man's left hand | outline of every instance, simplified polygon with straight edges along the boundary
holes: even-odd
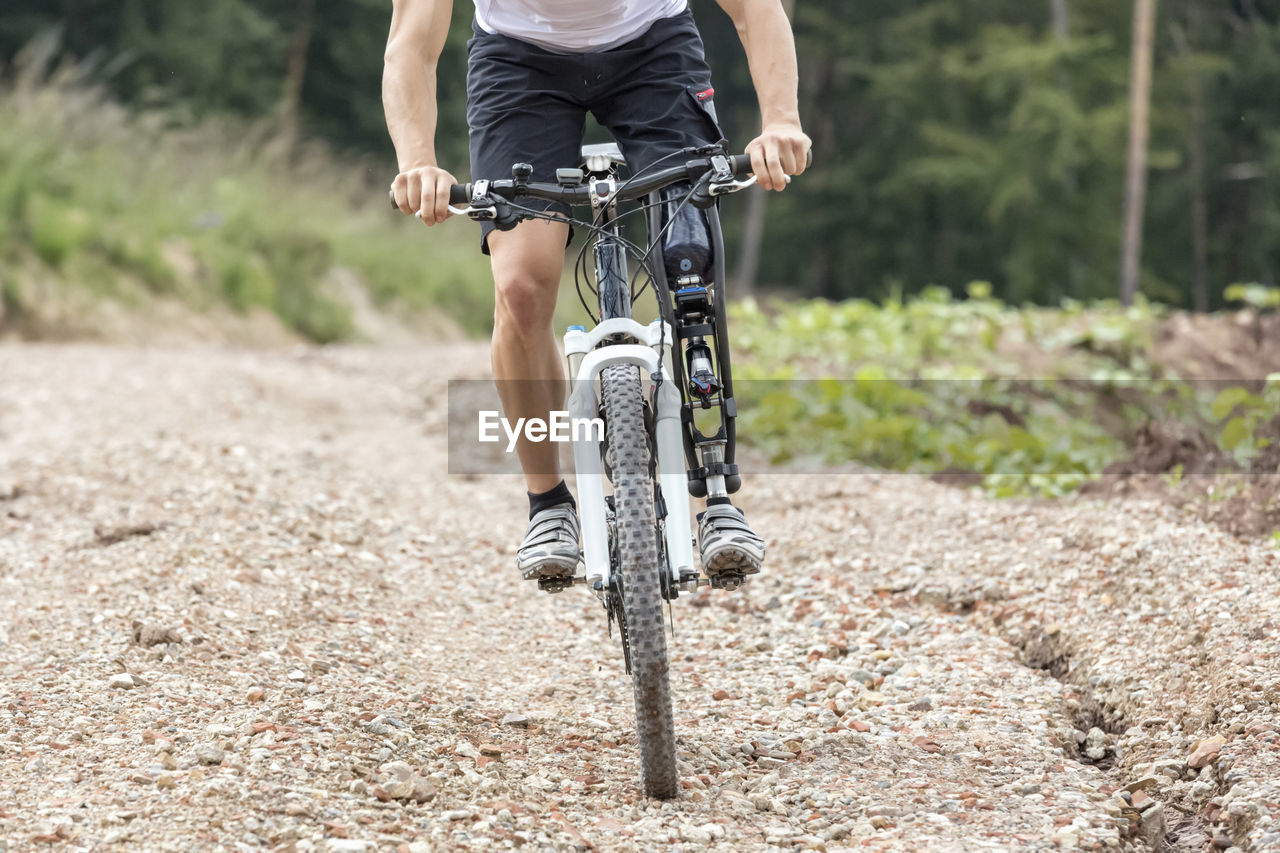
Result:
[[[787,185],[786,176],[802,174],[806,168],[808,155],[812,142],[798,123],[774,123],[765,126],[759,136],[747,145],[746,151],[750,156],[754,173],[760,186],[767,190],[782,191]]]

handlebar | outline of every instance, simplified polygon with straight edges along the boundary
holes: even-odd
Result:
[[[550,183],[520,182],[514,179],[488,181],[487,193],[509,200],[524,197],[563,202],[572,205],[586,205],[592,202],[592,187],[587,183],[571,186]],[[712,170],[712,158],[703,156],[690,160],[681,165],[666,168],[643,178],[627,181],[617,194],[617,201],[631,201],[638,200],[659,189],[682,180],[696,181]],[[750,155],[725,155],[731,177],[738,179],[752,173]],[[458,205],[471,203],[476,183],[452,184],[450,192],[450,204]]]
[[[512,167],[516,177],[451,185],[449,201],[451,213],[468,215],[472,218],[497,220],[500,228],[512,227],[519,217],[511,213],[505,203],[521,198],[533,198],[580,206],[592,204],[599,196],[586,175],[580,172],[578,184],[532,182],[527,179],[532,169],[523,163]],[[701,208],[711,205],[716,196],[740,190],[755,183],[755,177],[743,178],[753,173],[749,154],[729,155],[717,150],[691,149],[687,152],[695,156],[681,164],[623,181],[617,187],[611,201],[620,202],[640,200],[657,190],[681,181],[691,181],[694,185],[693,203]],[[812,150],[807,155],[807,164],[812,164]],[[390,199],[393,207],[397,207],[393,191]],[[458,205],[470,205],[459,210]]]

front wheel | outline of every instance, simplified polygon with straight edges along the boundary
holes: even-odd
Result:
[[[669,680],[669,668],[663,620],[649,443],[645,427],[639,368],[628,365],[606,367],[600,378],[607,431],[607,459],[612,475],[616,520],[618,567],[634,698],[644,794],[666,800],[679,792]]]

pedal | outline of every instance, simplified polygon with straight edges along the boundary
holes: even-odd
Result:
[[[710,578],[710,584],[713,589],[735,590],[739,588],[746,582],[747,578],[743,573],[722,573]]]
[[[553,594],[557,594],[575,585],[576,579],[572,577],[566,578],[542,578],[538,579],[538,585],[541,590]]]

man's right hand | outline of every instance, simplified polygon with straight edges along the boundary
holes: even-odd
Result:
[[[408,169],[401,172],[393,182],[392,190],[396,204],[404,214],[416,214],[429,226],[442,222],[451,215],[448,210],[450,187],[458,181],[452,174],[436,166],[427,165]]]

